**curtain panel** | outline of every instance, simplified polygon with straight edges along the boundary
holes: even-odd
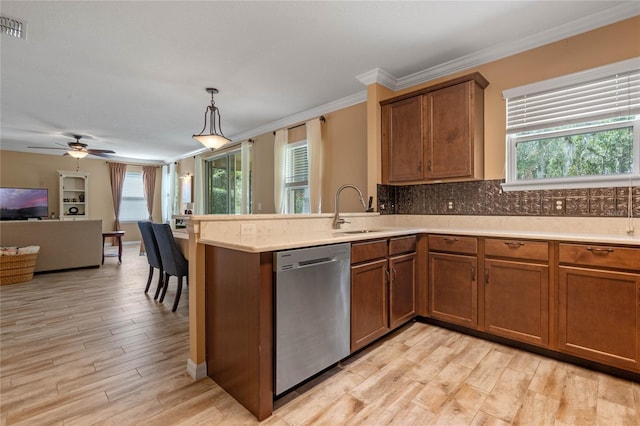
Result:
[[[109,164],[110,181],[112,193],[112,197],[115,216],[115,230],[121,230],[119,219],[120,210],[120,206],[122,198],[123,186],[127,168],[126,164],[120,163],[110,163]]]
[[[286,149],[288,141],[288,129],[281,129],[276,131],[274,145],[274,204],[276,213],[280,214],[285,213],[285,198],[284,194],[285,188],[284,183],[285,167]]]
[[[309,185],[310,213],[321,213],[322,187],[323,147],[321,123],[319,117],[305,123],[306,127],[307,146],[309,163],[309,174],[308,179]]]
[[[147,206],[149,220],[153,222],[153,216],[152,218],[153,211],[155,188],[156,180],[156,176],[157,166],[143,166],[143,185],[145,198]]]

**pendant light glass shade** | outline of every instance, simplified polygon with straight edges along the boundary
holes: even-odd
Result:
[[[200,142],[206,147],[212,149],[217,149],[231,141],[223,135],[221,128],[221,120],[219,110],[215,105],[213,95],[218,93],[218,90],[214,88],[207,88],[206,91],[211,94],[211,105],[208,106],[205,112],[204,122],[204,126],[200,134],[193,135],[193,138]],[[209,116],[209,133],[205,133],[207,126],[207,116]]]
[[[88,153],[87,151],[77,150],[70,150],[66,152],[73,158],[80,159],[85,157],[89,154]]]

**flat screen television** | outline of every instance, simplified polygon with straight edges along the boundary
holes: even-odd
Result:
[[[44,188],[20,188],[0,187],[0,220],[25,220],[37,218],[46,218],[48,215],[48,189]]]

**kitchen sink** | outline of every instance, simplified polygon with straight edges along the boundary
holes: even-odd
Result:
[[[381,232],[385,230],[383,229],[363,229],[359,230],[349,230],[341,231],[338,233],[345,234],[364,234],[368,233]]]

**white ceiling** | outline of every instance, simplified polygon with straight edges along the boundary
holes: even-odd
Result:
[[[640,14],[639,1],[358,1],[118,1],[1,1],[0,15],[27,22],[27,40],[0,35],[1,61],[1,149],[62,155],[63,151],[31,149],[27,146],[56,147],[71,140],[70,133],[83,134],[90,148],[115,150],[118,158],[169,162],[202,149],[201,145],[190,137],[202,129],[205,109],[211,99],[204,88],[215,87],[221,91],[215,98],[222,116],[222,128],[226,136],[238,141],[285,126],[343,105],[364,100],[365,85],[359,80],[381,75],[398,87],[505,56],[629,17]]]

